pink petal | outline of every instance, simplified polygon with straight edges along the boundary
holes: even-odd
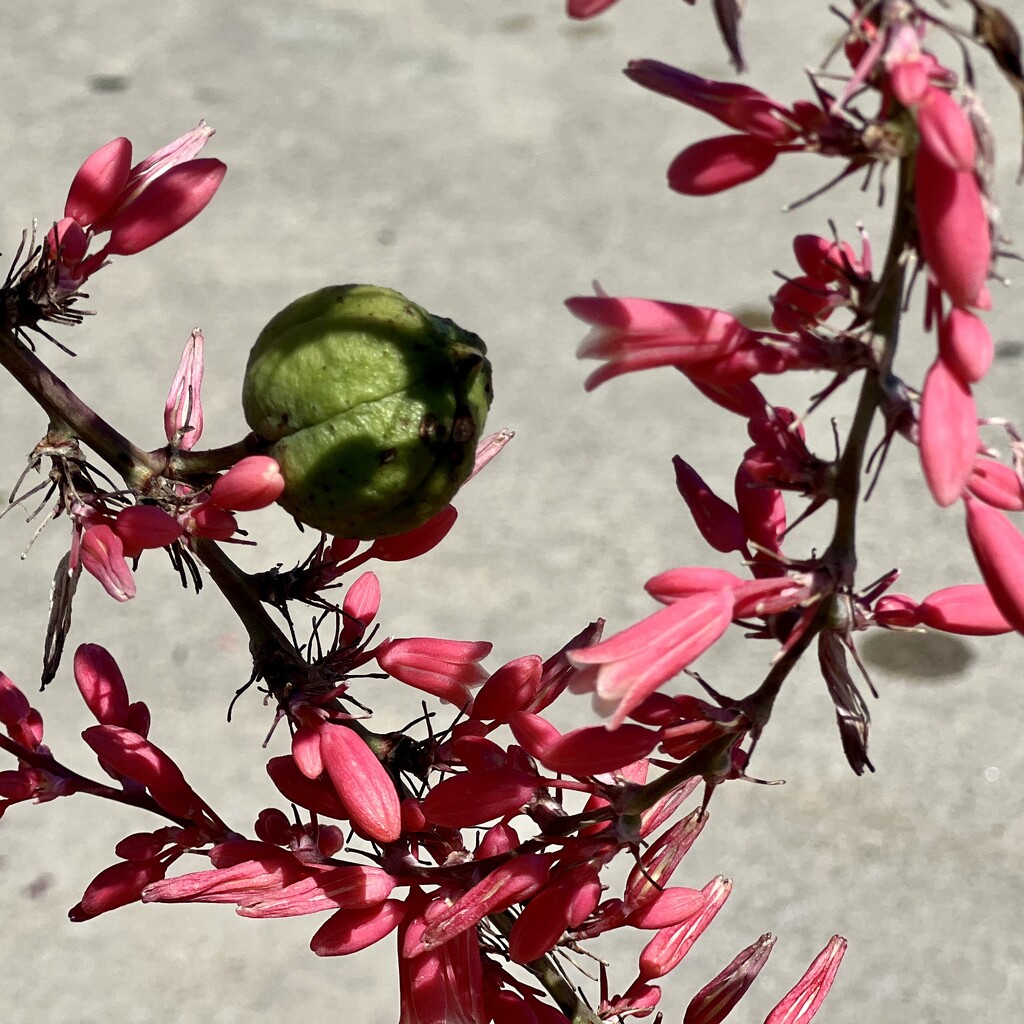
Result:
[[[707,139],[692,145],[683,151],[673,160],[668,172],[669,186],[675,191],[689,195],[707,195],[716,193],[746,182],[762,174],[774,163],[779,151],[775,145],[760,138],[748,135],[732,135]]]

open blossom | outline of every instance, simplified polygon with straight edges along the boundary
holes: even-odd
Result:
[[[227,171],[222,161],[196,157],[214,132],[202,122],[195,128],[131,167],[132,145],[126,138],[114,139],[87,158],[75,176],[67,198],[64,217],[49,234],[50,251],[58,259],[70,289],[97,271],[111,255],[132,255],[155,244],[192,220],[211,200]],[[94,236],[110,232],[104,247],[92,255],[85,255]]]

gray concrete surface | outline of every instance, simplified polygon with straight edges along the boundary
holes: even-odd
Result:
[[[390,285],[483,335],[492,350],[497,396],[490,424],[517,429],[515,444],[459,497],[460,525],[439,550],[409,566],[382,567],[386,630],[494,640],[493,667],[524,652],[548,653],[598,614],[620,629],[652,609],[641,583],[664,567],[709,563],[674,492],[669,459],[679,451],[725,490],[743,440],[740,423],[708,406],[671,370],[621,379],[586,397],[574,348],[582,332],[560,303],[598,278],[607,290],[763,312],[775,268],[791,272],[790,236],[867,219],[881,247],[885,224],[853,183],[788,216],[778,208],[821,182],[831,167],[794,156],[757,183],[705,202],[673,196],[662,184],[666,163],[687,141],[721,132],[711,120],[633,87],[619,72],[630,57],[653,56],[713,77],[729,73],[707,9],[656,0],[625,0],[598,22],[568,24],[557,0],[226,3],[222,1],[3,4],[0,246],[12,254],[22,227],[59,216],[72,173],[87,153],[116,134],[131,136],[140,156],[205,117],[219,131],[208,151],[230,165],[223,190],[198,222],[150,252],[110,267],[94,280],[90,305],[101,314],[68,338],[80,355],[73,361],[43,349],[78,391],[138,442],[160,444],[163,397],[190,328],[201,324],[208,338],[206,441],[227,444],[244,430],[237,394],[248,348],[265,319],[297,295],[329,282],[370,281]],[[875,776],[856,779],[844,765],[826,692],[811,664],[788,684],[752,769],[785,787],[728,786],[715,798],[711,823],[680,873],[692,885],[721,872],[735,879],[734,898],[666,987],[666,1021],[678,1021],[691,994],[764,930],[781,935],[771,964],[731,1019],[758,1022],[834,931],[848,936],[851,949],[820,1020],[825,1024],[1010,1024],[1024,1000],[1022,881],[1024,766],[1019,637],[976,642],[884,635],[864,645],[882,697],[873,703]],[[64,916],[123,835],[154,824],[83,798],[12,810],[0,824],[0,1019],[6,1024],[170,1024],[327,1020],[382,1024],[398,1019],[392,945],[346,960],[318,961],[306,948],[313,921],[245,922],[223,907],[133,907],[80,926]],[[82,584],[71,642],[104,642],[120,660],[134,695],[155,707],[154,739],[172,750],[197,788],[230,819],[248,824],[275,796],[261,765],[269,712],[251,697],[228,726],[223,711],[248,669],[240,633],[212,588],[197,598],[179,591],[157,557],[146,559],[136,602],[116,607],[88,579]],[[900,564],[910,593],[976,579],[958,510],[938,511],[926,496],[913,452],[896,449],[864,520],[863,580]],[[37,677],[49,577],[67,539],[66,524],[52,526],[20,562],[32,528],[13,515],[1,521],[0,668],[29,689]],[[754,0],[746,24],[752,82],[789,101],[806,94],[800,70],[828,50],[837,29],[820,3]],[[996,289],[997,373],[978,390],[983,411],[1022,420],[1020,291]],[[88,772],[95,764],[77,735],[87,724],[67,669],[37,701],[54,751]],[[45,422],[10,381],[0,391],[1,478],[12,481]],[[769,650],[735,640],[700,665],[721,690],[742,692],[764,672]],[[259,547],[244,557],[250,567],[305,554],[286,516],[271,511],[250,518]],[[1012,99],[999,81],[979,65],[982,93],[1003,125],[1003,182],[1008,190],[1017,143]],[[368,682],[365,691],[383,720],[398,724],[416,703],[400,687]],[[903,355],[910,379],[927,365],[931,343],[910,326]],[[615,983],[628,983],[639,944],[607,946]],[[789,550],[804,553],[827,536],[824,520],[794,534]],[[827,451],[830,413],[845,423],[847,395],[811,424]],[[806,381],[771,387],[775,400],[800,403]],[[1019,193],[1007,193],[1007,229],[1020,234]],[[590,721],[579,699],[562,721]]]

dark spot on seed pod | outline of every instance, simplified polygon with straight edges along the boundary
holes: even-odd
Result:
[[[428,443],[437,439],[439,431],[440,425],[436,416],[432,414],[427,414],[421,418],[418,432],[421,442]]]
[[[453,423],[452,432],[452,440],[460,444],[465,444],[473,437],[475,430],[474,422],[471,415],[462,414],[456,417]]]
[[[378,453],[378,460],[380,465],[382,466],[392,462],[397,458],[397,449],[393,447]]]

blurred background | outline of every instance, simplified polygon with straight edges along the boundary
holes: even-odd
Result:
[[[493,359],[496,397],[488,429],[514,428],[515,442],[458,497],[459,523],[440,548],[408,565],[379,565],[386,633],[493,640],[490,669],[527,652],[547,656],[598,615],[615,632],[655,609],[641,587],[653,573],[682,564],[736,565],[704,549],[675,490],[670,458],[681,453],[725,497],[746,438],[741,421],[711,406],[671,369],[620,378],[586,396],[574,350],[585,330],[561,305],[597,280],[608,292],[720,306],[762,325],[777,271],[793,274],[792,235],[867,225],[882,260],[887,210],[878,210],[879,187],[851,180],[791,214],[781,211],[841,168],[796,154],[753,183],[702,201],[669,193],[664,170],[683,145],[725,131],[716,121],[633,86],[620,72],[629,58],[654,57],[709,77],[733,77],[706,4],[624,0],[596,21],[570,23],[558,1],[274,0],[244,5],[215,0],[2,6],[0,247],[9,260],[25,227],[59,218],[72,175],[88,153],[118,134],[132,138],[138,160],[204,118],[218,131],[205,153],[229,164],[224,186],[200,219],[151,251],[105,268],[88,286],[95,317],[58,337],[78,353],[72,360],[43,342],[41,353],[82,397],[142,446],[162,445],[162,405],[183,345],[196,325],[207,334],[205,445],[227,444],[245,433],[238,393],[249,347],[266,320],[295,297],[324,285],[357,281],[388,285],[483,336]],[[835,931],[851,944],[821,1022],[1015,1022],[1024,995],[1022,881],[1024,778],[1019,636],[982,640],[877,633],[860,645],[877,687],[871,753],[878,774],[855,778],[842,756],[830,701],[812,660],[788,681],[750,771],[786,786],[729,785],[714,796],[710,824],[678,873],[678,883],[699,886],[718,873],[734,879],[733,898],[665,987],[665,1020],[678,1021],[692,994],[765,930],[781,936],[770,964],[730,1019],[759,1022]],[[1,1020],[63,1024],[341,1020],[389,1024],[399,1017],[393,939],[350,959],[318,960],[306,947],[319,919],[245,922],[225,907],[132,906],[83,925],[65,917],[123,836],[161,822],[83,797],[11,810],[0,823]],[[70,535],[66,521],[51,524],[21,561],[36,526],[17,511],[1,520],[0,667],[33,696],[56,756],[88,775],[99,771],[78,733],[89,724],[70,675],[70,655],[81,641],[106,644],[121,664],[133,696],[154,708],[153,740],[173,754],[196,789],[236,827],[247,830],[263,806],[282,806],[263,769],[272,712],[251,692],[226,723],[227,702],[249,674],[244,635],[214,587],[186,594],[159,554],[143,559],[136,601],[119,607],[88,577],[80,585],[65,667],[46,693],[36,694],[50,579]],[[897,443],[862,520],[860,582],[901,567],[900,589],[919,597],[941,586],[978,581],[958,508],[939,510],[926,494],[914,450]],[[802,68],[818,64],[842,32],[824,3],[753,0],[743,24],[751,83],[787,103],[811,94]],[[982,414],[1022,421],[1020,291],[993,285],[997,364],[977,393]],[[1019,194],[1012,186],[1020,144],[1015,97],[979,53],[977,86],[997,128],[1006,233],[1020,234]],[[0,382],[1,479],[12,486],[47,423],[11,380]],[[736,633],[697,665],[713,686],[736,696],[755,688],[773,651]],[[237,552],[247,568],[295,564],[313,545],[281,511],[245,517],[256,547]],[[366,679],[356,691],[388,729],[415,717],[418,698],[396,683]],[[916,383],[933,357],[916,305],[909,315],[898,369]],[[849,388],[810,418],[809,436],[825,458],[832,453],[832,416],[843,433],[854,394]],[[604,944],[617,991],[630,983],[643,934]],[[827,513],[792,534],[786,550],[797,558],[828,542]],[[771,400],[802,409],[819,380],[768,383]],[[591,723],[587,701],[565,697],[559,724]]]

